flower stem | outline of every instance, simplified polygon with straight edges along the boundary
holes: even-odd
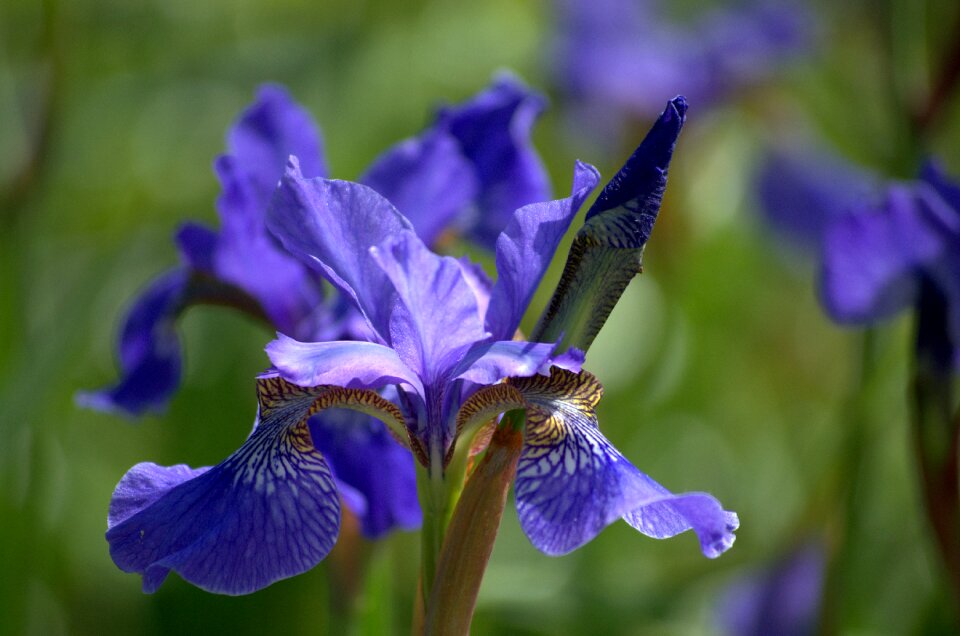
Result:
[[[522,447],[524,411],[511,411],[506,415],[494,435],[483,457],[467,481],[452,517],[439,559],[436,574],[426,608],[424,635],[451,635],[468,634],[482,579],[491,554]]]
[[[444,479],[440,461],[431,462],[431,467],[424,470],[418,470],[418,484],[419,496],[423,509],[423,523],[421,533],[421,579],[422,597],[425,602],[430,596],[449,512],[449,501],[447,485]]]

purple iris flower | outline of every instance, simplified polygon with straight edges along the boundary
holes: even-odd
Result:
[[[739,580],[728,589],[718,607],[718,619],[725,633],[735,636],[761,636],[773,634],[780,636],[811,636],[817,632],[824,585],[826,558],[824,547],[819,541],[812,541],[798,547],[764,570],[756,572]]]
[[[80,405],[132,415],[164,407],[178,387],[181,379],[181,345],[176,328],[177,318],[192,304],[209,303],[233,306],[261,319],[274,329],[304,339],[363,339],[366,326],[361,315],[343,297],[324,297],[319,276],[284,249],[265,228],[265,213],[288,156],[296,155],[306,176],[323,176],[328,173],[319,134],[308,113],[279,86],[264,86],[227,135],[228,152],[216,160],[214,167],[224,189],[217,202],[222,227],[218,232],[193,222],[183,225],[176,236],[184,265],[158,277],[132,306],[120,335],[120,363],[124,375],[115,386],[77,395]],[[417,137],[399,143],[379,157],[361,179],[400,207],[427,241],[434,243],[445,228],[455,225],[483,246],[490,223],[503,223],[518,205],[545,199],[549,191],[547,176],[530,140],[531,127],[545,105],[543,99],[506,74],[468,102],[440,110],[433,125]],[[333,413],[311,418],[310,427],[316,445],[331,464],[342,493],[353,493],[347,504],[361,517],[364,534],[374,539],[393,527],[414,528],[420,524],[412,459],[379,421],[359,413]]]
[[[809,18],[797,3],[751,0],[737,5],[700,12],[696,17],[684,21],[671,19],[668,3],[651,0],[557,0],[558,16],[555,58],[560,60],[560,82],[587,110],[604,111],[608,120],[611,107],[629,115],[643,115],[682,89],[693,102],[708,104],[769,76],[775,67],[807,46],[810,29]]]
[[[931,351],[943,367],[960,366],[960,188],[932,163],[924,167],[919,181],[889,185],[879,205],[861,204],[831,224],[824,236],[821,296],[824,306],[832,318],[843,324],[866,324],[890,317],[906,309],[932,303],[938,305],[943,323],[930,330],[921,325],[918,334],[922,345],[931,344],[935,350]]]
[[[940,305],[945,322],[934,330],[921,329],[918,336],[928,339],[945,366],[960,364],[960,189],[932,162],[924,166],[917,181],[882,184],[880,179],[866,170],[858,169],[831,156],[808,154],[774,155],[765,164],[759,178],[760,201],[766,215],[775,227],[803,245],[817,245],[822,264],[820,298],[828,315],[840,324],[865,325],[889,318],[903,310],[931,302]]]
[[[522,526],[535,546],[550,554],[562,554],[582,545],[619,517],[647,535],[663,539],[693,528],[706,555],[715,558],[732,544],[738,518],[705,493],[672,494],[631,465],[599,431],[593,410],[603,390],[592,376],[579,370],[584,356],[578,350],[557,351],[556,343],[513,340],[516,330],[564,232],[600,177],[592,166],[576,163],[571,197],[520,207],[497,239],[497,281],[493,283],[466,261],[433,254],[416,234],[413,224],[379,193],[364,184],[304,177],[297,159],[292,157],[268,212],[267,226],[290,252],[315,268],[349,298],[368,323],[368,341],[301,342],[282,334],[266,348],[275,369],[258,379],[259,415],[253,434],[232,456],[211,470],[138,464],[121,480],[113,499],[107,536],[115,562],[124,570],[143,574],[145,591],[154,591],[172,568],[203,589],[230,594],[246,593],[314,566],[330,551],[338,532],[341,495],[306,423],[312,413],[329,408],[348,408],[378,415],[433,475],[441,475],[468,420],[485,420],[508,409],[527,409],[527,430],[517,475],[517,504]],[[603,193],[612,210],[641,208],[658,199],[687,104],[679,97],[670,103],[645,143]]]

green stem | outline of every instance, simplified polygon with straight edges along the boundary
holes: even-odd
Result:
[[[467,481],[452,517],[439,559],[435,581],[426,608],[424,633],[431,636],[464,635],[468,634],[480,587],[495,541],[522,447],[524,411],[512,411],[505,415],[483,457]]]
[[[435,576],[438,559],[442,545],[449,509],[449,495],[442,468],[442,459],[431,463],[431,467],[426,469],[418,469],[418,486],[419,496],[423,509],[423,523],[421,533],[421,577],[422,597],[425,602],[429,598]]]

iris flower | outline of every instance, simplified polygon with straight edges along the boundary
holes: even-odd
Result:
[[[232,306],[261,319],[275,330],[304,339],[361,339],[366,328],[361,315],[344,298],[323,293],[319,276],[280,246],[265,226],[265,212],[289,154],[296,155],[305,174],[316,177],[328,174],[319,134],[308,113],[279,86],[264,86],[227,135],[228,153],[218,158],[214,167],[224,190],[216,203],[222,220],[219,232],[195,223],[184,224],[176,235],[184,265],[159,276],[134,304],[122,329],[119,349],[123,377],[112,387],[77,396],[82,405],[136,416],[165,405],[178,387],[181,375],[181,347],[175,323],[190,305],[208,303]],[[441,108],[432,126],[417,137],[403,141],[381,155],[360,179],[401,208],[427,242],[433,243],[451,226],[482,245],[489,244],[489,224],[502,224],[519,205],[546,198],[549,189],[546,174],[530,141],[530,129],[544,106],[543,99],[506,74],[463,105]],[[331,464],[350,508],[360,517],[364,534],[374,539],[393,527],[416,528],[420,522],[413,462],[378,420],[355,413],[334,412],[311,420],[312,439]]]
[[[839,324],[870,325],[926,302],[937,304],[944,315],[943,325],[921,325],[919,335],[945,366],[960,366],[960,189],[935,163],[927,162],[916,181],[883,183],[879,177],[827,155],[804,154],[775,156],[760,173],[761,204],[774,226],[802,244],[817,246],[822,264],[820,297],[827,314]]]
[[[859,205],[831,224],[825,233],[823,252],[822,298],[828,313],[839,322],[847,324],[867,324],[887,318],[907,309],[933,304],[939,307],[933,314],[942,314],[944,324],[934,325],[921,324],[918,331],[922,346],[939,359],[939,365],[944,368],[960,366],[960,188],[933,164],[927,164],[917,182],[890,184],[878,205]]]
[[[313,443],[309,415],[329,408],[358,410],[381,418],[432,476],[441,476],[462,431],[505,410],[524,408],[527,413],[525,441],[517,473],[517,506],[522,526],[534,545],[548,554],[565,554],[591,539],[619,517],[649,536],[664,538],[693,528],[707,557],[717,556],[732,544],[738,520],[707,493],[672,494],[630,464],[600,432],[594,410],[603,389],[589,373],[580,370],[583,354],[575,349],[559,351],[555,342],[524,342],[513,337],[563,233],[600,178],[593,166],[576,163],[571,197],[519,207],[497,239],[495,284],[470,262],[432,253],[415,232],[414,224],[377,191],[358,183],[305,177],[297,158],[291,158],[267,214],[267,226],[289,251],[322,274],[361,312],[367,324],[368,341],[302,342],[282,334],[266,348],[275,369],[257,379],[259,412],[253,434],[232,456],[210,470],[140,464],[123,477],[113,498],[107,535],[113,559],[125,571],[142,573],[145,591],[154,591],[171,570],[204,589],[232,594],[249,592],[312,567],[328,553],[337,538],[341,500],[326,461]],[[606,224],[645,242],[658,209],[669,162],[687,107],[679,97],[669,105],[639,149],[607,187],[588,214],[588,223]]]

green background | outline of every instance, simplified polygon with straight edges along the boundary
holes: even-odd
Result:
[[[549,47],[554,18],[547,2],[357,1],[152,0],[7,0],[0,13],[0,634],[328,633],[331,587],[327,563],[246,598],[208,595],[172,575],[155,595],[142,595],[139,578],[113,566],[103,536],[110,493],[121,475],[135,463],[210,465],[227,456],[248,435],[254,410],[253,376],[268,364],[262,350],[272,333],[220,308],[194,308],[181,322],[187,353],[183,386],[165,415],[135,422],[74,407],[73,393],[114,380],[114,341],[121,315],[139,289],[177,260],[170,235],[187,218],[214,223],[218,186],[210,167],[229,125],[263,81],[283,82],[320,123],[333,176],[354,179],[386,146],[423,128],[437,103],[465,100],[502,68],[511,68],[552,100],[533,134],[559,196],[569,190],[574,158],[590,161],[609,178],[637,143],[654,113],[630,126],[614,147],[585,135],[555,81]],[[889,176],[910,176],[912,143],[902,122],[904,104],[927,91],[960,10],[953,1],[894,1],[812,4],[819,23],[818,42],[810,55],[718,106],[691,104],[659,222],[645,256],[645,273],[632,284],[590,353],[588,366],[608,388],[599,410],[603,431],[634,464],[674,491],[707,490],[741,515],[736,547],[715,562],[701,557],[694,535],[654,542],[619,522],[569,557],[547,558],[527,543],[509,503],[473,622],[475,634],[717,634],[715,611],[728,584],[814,535],[835,546],[848,530],[839,609],[843,634],[949,633],[946,586],[920,506],[906,414],[910,321],[905,317],[879,327],[864,392],[858,394],[861,335],[832,325],[817,306],[814,259],[772,237],[758,215],[751,178],[767,143],[817,135],[849,157]],[[358,633],[406,632],[419,552],[416,535],[400,533],[368,549],[369,569],[359,601]],[[960,109],[953,103],[930,138],[930,149],[960,176]],[[524,324],[531,327],[563,264],[560,256]]]

